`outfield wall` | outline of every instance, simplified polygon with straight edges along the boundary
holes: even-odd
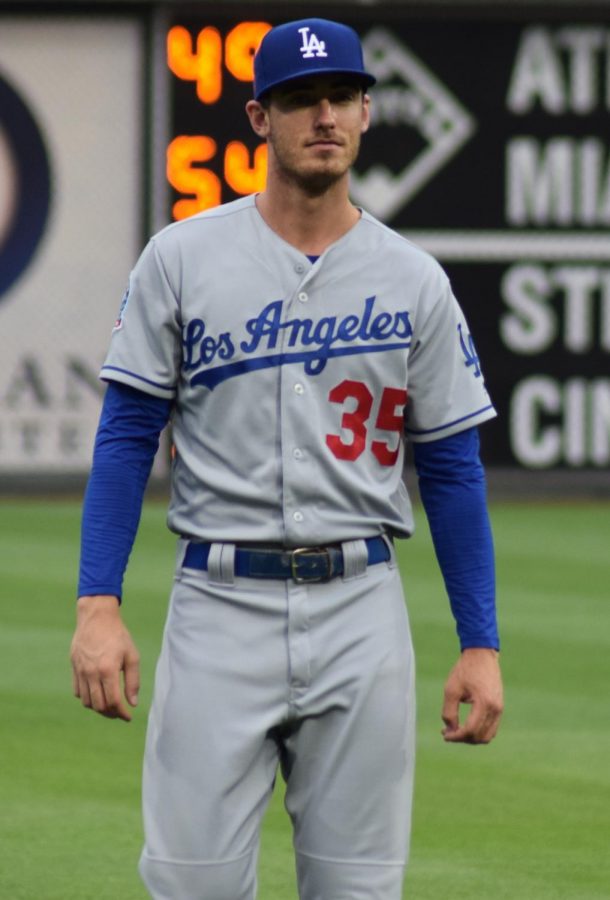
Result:
[[[352,179],[353,200],[435,255],[445,267],[470,322],[470,365],[482,369],[500,416],[481,430],[491,481],[513,490],[610,492],[610,229],[610,9],[606,3],[454,3],[324,3],[324,15],[348,21],[361,33],[369,67],[379,79],[373,93],[373,119]],[[311,14],[311,6],[291,3],[27,3],[0,3],[0,490],[79,486],[86,477],[102,393],[97,377],[130,268],[149,234],[175,219],[263,187],[265,162],[242,112],[251,90],[251,51],[270,23]],[[164,444],[154,472],[158,482],[166,478],[168,453]]]

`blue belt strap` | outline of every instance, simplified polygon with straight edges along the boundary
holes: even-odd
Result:
[[[264,547],[249,548],[237,546],[235,552],[235,574],[240,577],[280,579],[292,579],[297,582],[323,582],[342,575],[344,571],[343,553],[339,546],[290,548]],[[207,570],[211,543],[207,542],[189,542],[182,564],[184,568]],[[373,565],[390,559],[390,549],[384,538],[378,536],[365,539],[367,551],[367,565]]]

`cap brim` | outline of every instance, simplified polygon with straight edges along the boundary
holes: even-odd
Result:
[[[349,70],[342,67],[336,68],[325,68],[315,69],[308,67],[297,73],[291,74],[290,78],[282,78],[265,85],[264,89],[255,93],[254,98],[258,100],[275,88],[281,86],[306,78],[329,75],[344,75],[360,82],[366,87],[370,87],[374,85],[377,79],[370,74],[359,70]]]

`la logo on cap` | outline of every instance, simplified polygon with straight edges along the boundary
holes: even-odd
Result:
[[[325,47],[325,41],[320,41],[315,33],[309,34],[310,28],[307,26],[297,29],[301,33],[303,38],[303,43],[300,49],[301,54],[304,59],[316,57],[328,57]]]

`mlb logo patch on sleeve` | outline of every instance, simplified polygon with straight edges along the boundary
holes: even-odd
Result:
[[[113,331],[119,330],[122,326],[125,313],[128,302],[129,296],[129,286],[125,292],[121,301],[120,307],[117,318],[113,327]]]

